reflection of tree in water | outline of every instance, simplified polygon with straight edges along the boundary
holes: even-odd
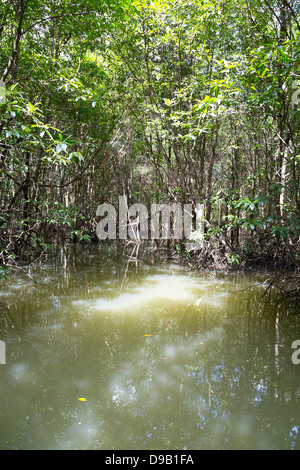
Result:
[[[4,309],[0,320],[2,331],[12,331],[14,362],[22,361],[27,364],[25,388],[29,390],[31,376],[35,379],[34,391],[30,390],[28,401],[34,398],[35,411],[60,437],[63,433],[79,445],[129,449],[148,448],[153,449],[250,448],[299,448],[299,401],[300,367],[291,363],[291,344],[298,336],[300,319],[274,301],[262,300],[263,289],[259,288],[230,294],[235,287],[234,278],[204,276],[199,282],[201,289],[194,292],[198,302],[177,303],[159,302],[124,315],[119,313],[85,316],[86,310],[72,306],[72,300],[79,297],[88,301],[95,286],[109,286],[117,296],[123,281],[128,258],[119,259],[113,251],[101,259],[98,250],[84,253],[69,250],[67,258],[56,259],[57,266],[41,272],[41,279],[50,274],[54,281],[22,292],[19,301]],[[140,286],[148,273],[157,272],[146,263],[138,265],[131,263],[125,280],[128,285]],[[11,383],[10,393],[3,396],[3,410],[8,406],[21,383]],[[82,416],[78,418],[76,386],[83,397],[87,394],[86,408],[80,408]],[[92,437],[74,432],[74,426],[85,420]],[[31,438],[37,439],[38,429],[31,427]],[[57,407],[48,415],[49,403]],[[50,437],[44,425],[45,441]],[[2,300],[11,303],[11,298]]]
[[[284,441],[286,448],[297,448],[299,441],[299,372],[291,362],[291,335],[299,320],[286,317],[286,312],[280,312],[267,302],[261,303],[261,291],[248,293],[229,298],[227,305],[213,313],[207,309],[199,309],[196,319],[193,310],[183,312],[166,327],[167,320],[160,322],[160,337],[149,339],[129,363],[126,373],[111,384],[114,399],[112,406],[117,414],[125,412],[126,422],[131,423],[131,443],[140,443],[141,447],[157,445],[161,448],[228,448],[282,448]],[[128,438],[128,434],[124,433],[124,444]]]

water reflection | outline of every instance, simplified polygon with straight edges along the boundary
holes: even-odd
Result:
[[[85,305],[96,311],[111,311],[121,313],[128,311],[136,310],[144,307],[145,305],[154,304],[158,302],[166,302],[185,303],[195,297],[192,291],[193,287],[197,286],[196,280],[192,279],[187,276],[176,276],[157,274],[158,275],[146,276],[143,281],[142,285],[131,288],[129,292],[123,293],[117,293],[117,296],[110,298],[105,298],[110,292],[106,290],[95,300],[89,300],[88,302],[80,301],[75,301],[75,305]],[[113,296],[117,292],[112,292]]]
[[[261,288],[245,290],[254,280],[236,276],[192,275],[179,266],[151,262],[128,265],[127,260],[110,252],[104,257],[95,249],[91,252],[70,252],[67,259],[57,260],[34,274],[41,280],[48,276],[55,281],[35,287],[22,287],[23,296],[16,298],[8,284],[5,291],[10,294],[0,298],[2,313],[0,318],[1,336],[7,347],[7,365],[0,368],[0,447],[26,449],[219,449],[283,449],[300,448],[299,435],[300,367],[291,363],[291,344],[299,335],[299,317],[290,315],[286,309],[275,302],[262,302]],[[85,397],[87,402],[79,402],[78,397]]]

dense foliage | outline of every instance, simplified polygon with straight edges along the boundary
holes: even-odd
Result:
[[[298,0],[140,0],[134,1],[6,0],[0,4],[0,74],[7,95],[0,106],[0,260],[3,266],[14,265],[15,257],[42,253],[56,237],[77,241],[87,241],[95,238],[96,209],[99,204],[109,202],[117,206],[118,195],[126,195],[129,203],[176,202],[205,204],[206,233],[203,250],[195,256],[199,262],[211,261],[236,265],[248,260],[297,263],[300,222],[300,112],[300,5]]]

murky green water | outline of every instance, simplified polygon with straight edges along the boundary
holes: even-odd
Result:
[[[101,248],[81,249],[69,247],[66,252],[36,269],[32,274],[41,282],[35,286],[26,278],[16,276],[8,283],[0,283],[0,339],[6,343],[6,365],[0,365],[0,449],[150,449],[154,450],[201,449],[300,449],[300,366],[292,363],[292,342],[300,337],[300,318],[289,313],[285,307],[262,301],[263,287],[244,289],[267,278],[267,274],[248,278],[241,275],[226,275],[188,273],[183,267],[167,261],[161,262],[150,256],[138,263]]]

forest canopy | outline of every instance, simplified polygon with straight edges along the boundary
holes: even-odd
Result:
[[[298,0],[165,0],[107,1],[2,0],[0,7],[0,186],[0,251],[1,275],[19,259],[41,256],[55,239],[88,243],[96,240],[96,208],[106,202],[117,206],[119,196],[126,196],[129,203],[158,203],[203,204],[205,209],[205,241],[201,252],[195,255],[199,262],[225,263],[235,266],[248,262],[282,264],[299,263],[300,195],[300,5]],[[174,241],[174,247],[181,252],[181,246]]]

